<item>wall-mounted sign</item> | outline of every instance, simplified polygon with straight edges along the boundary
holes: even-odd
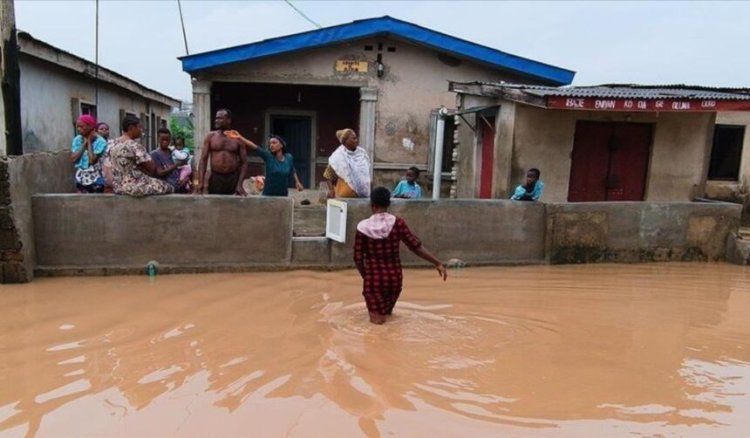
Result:
[[[634,99],[612,98],[583,98],[547,97],[547,108],[561,109],[607,111],[684,112],[746,111],[750,110],[750,101],[728,100],[668,99]]]
[[[368,69],[368,61],[346,60],[337,60],[335,68],[336,72],[355,73],[367,73]]]

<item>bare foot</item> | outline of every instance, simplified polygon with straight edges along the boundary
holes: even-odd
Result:
[[[370,312],[369,314],[370,320],[370,322],[374,324],[381,325],[386,322],[386,316]]]

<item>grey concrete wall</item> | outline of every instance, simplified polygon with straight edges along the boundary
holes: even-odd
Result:
[[[628,262],[665,261],[713,261],[725,259],[727,251],[727,239],[737,230],[742,206],[726,203],[658,203],[620,202],[616,203],[587,203],[547,204],[547,253],[550,263]]]
[[[20,60],[23,146],[24,153],[66,150],[70,148],[72,138],[75,134],[73,109],[71,99],[76,98],[90,104],[96,103],[96,89],[93,79],[75,73],[50,63],[45,62],[27,55],[22,55]],[[131,92],[101,83],[99,89],[98,120],[110,124],[112,137],[118,135],[120,123],[120,110],[131,112],[140,117],[141,113],[149,113],[149,109],[164,120],[169,120],[171,109],[166,105],[150,101]]]
[[[195,272],[256,269],[335,268],[353,267],[353,246],[357,223],[371,214],[367,200],[348,200],[347,243],[331,242],[319,237],[292,238],[293,199],[285,198],[199,196],[165,196],[140,199],[111,195],[43,194],[33,196],[33,218],[37,268],[40,273],[53,275],[141,273],[149,260],[157,260],[167,272]],[[390,212],[403,218],[428,249],[443,261],[458,257],[470,265],[497,264],[680,261],[711,261],[737,258],[731,245],[738,226],[741,206],[727,203],[606,203],[548,204],[490,200],[394,201]],[[426,265],[423,261],[404,248],[401,256],[405,265]]]
[[[447,200],[436,202],[428,200],[417,200],[413,201],[393,200],[390,212],[404,218],[412,231],[420,238],[427,249],[441,259],[459,258],[471,264],[541,262],[544,258],[545,206],[539,203],[526,203],[506,201],[471,200]],[[371,215],[369,202],[364,200],[348,200],[347,241],[344,245],[333,241],[331,248],[331,263],[335,265],[353,265],[353,245],[357,222]],[[427,263],[404,248],[402,258],[405,264]]]
[[[291,256],[292,198],[159,195],[141,199],[112,195],[38,195],[33,198],[34,225],[38,266],[49,268],[101,268],[122,269],[143,268],[151,260],[155,260],[166,269],[212,267],[219,269],[240,265],[288,265]]]
[[[64,151],[56,153],[40,153],[4,158],[0,162],[0,232],[2,236],[0,240],[0,271],[0,282],[14,283],[32,281],[36,255],[34,245],[35,238],[33,226],[31,196],[38,193],[63,193],[75,191],[73,166],[70,162],[70,152]]]

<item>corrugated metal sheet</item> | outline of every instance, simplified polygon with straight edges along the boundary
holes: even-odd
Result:
[[[517,90],[533,96],[544,97],[554,96],[561,97],[601,98],[643,99],[647,100],[662,99],[690,99],[713,100],[750,100],[750,89],[744,88],[718,88],[681,85],[659,85],[655,86],[641,85],[610,85],[553,87],[519,84],[497,83],[482,82],[477,84],[499,88]]]

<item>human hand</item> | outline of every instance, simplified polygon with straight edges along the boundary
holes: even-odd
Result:
[[[303,191],[304,189],[303,185],[299,182],[297,182],[295,186],[296,186],[297,191]]]
[[[244,189],[244,188],[241,183],[240,185],[238,185],[235,191],[235,194],[239,196],[246,196],[247,194],[247,193]]]
[[[234,130],[226,130],[225,132],[224,130],[224,135],[229,138],[236,139],[238,139],[242,137],[240,133],[238,131]]]
[[[175,159],[174,164],[176,167],[181,167],[187,164],[187,160],[176,160]]]
[[[435,266],[439,274],[443,279],[443,281],[446,281],[447,277],[447,270],[443,264],[441,263]]]

